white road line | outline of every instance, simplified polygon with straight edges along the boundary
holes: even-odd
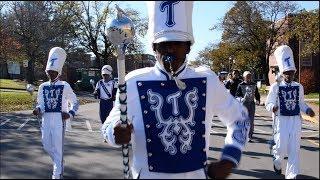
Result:
[[[22,123],[18,129],[17,127],[17,130],[21,130],[21,128],[25,126],[25,124],[29,123],[27,122],[31,120],[29,117],[23,124]]]
[[[73,130],[70,132],[68,133],[76,133],[80,132],[83,133],[87,132],[90,133],[88,132],[92,133],[90,132],[99,133],[102,131],[99,130],[91,131],[77,130]]]
[[[89,132],[92,132],[92,129],[89,121],[87,120],[86,119],[86,124],[88,128]]]
[[[18,132],[38,132],[41,130],[39,129],[29,129],[25,130],[23,129]],[[90,131],[82,130],[73,130],[68,132],[69,133],[75,133],[79,132],[84,133],[88,133]],[[0,131],[17,131],[17,129],[0,129]],[[95,133],[99,133],[102,131],[98,130],[94,130],[96,131],[91,131],[90,133],[93,133],[91,132]]]
[[[306,136],[301,136],[305,138],[310,137],[318,137],[319,135],[318,131],[317,133]]]
[[[9,119],[6,120],[0,124],[0,126],[1,126],[8,122],[9,121],[11,120]]]
[[[211,130],[210,133],[211,134],[226,134],[228,132],[222,131],[223,132],[219,131]]]
[[[72,120],[71,122],[70,120],[66,122],[66,126],[65,131],[69,132],[72,131],[73,127],[72,129],[72,122],[71,124]]]
[[[265,117],[265,116],[255,113],[255,117],[258,116],[259,116],[259,118],[265,119],[272,119],[271,115],[270,117],[269,115],[268,118]]]
[[[272,134],[272,132],[265,131],[260,129],[255,128],[254,131],[257,131],[261,133],[268,134]]]
[[[41,130],[39,129],[26,129],[28,130],[21,129],[23,130],[19,130],[19,132],[38,132]],[[17,131],[17,129],[0,129],[2,131]]]
[[[317,141],[311,140],[306,140],[309,142],[317,146],[319,146],[319,143],[315,142]]]
[[[315,127],[315,125],[313,124],[307,124],[303,122],[302,125],[304,127]]]
[[[314,133],[318,131],[315,130],[303,130],[300,132],[305,133]],[[319,133],[320,132],[318,132],[318,133]]]

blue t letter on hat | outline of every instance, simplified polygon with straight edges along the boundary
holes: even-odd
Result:
[[[50,66],[53,66],[55,60],[59,59],[57,58],[53,58],[50,60],[51,62]]]
[[[169,27],[171,27],[175,25],[174,18],[174,4],[176,4],[180,2],[178,1],[165,1],[160,4],[160,11],[163,12],[164,12],[165,8],[167,8],[167,14],[166,25]]]
[[[290,58],[290,57],[286,58],[285,57],[285,62],[286,62],[289,67],[290,65],[290,60],[289,62]]]

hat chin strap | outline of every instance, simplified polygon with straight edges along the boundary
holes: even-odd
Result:
[[[61,75],[58,71],[58,74],[55,79],[51,80],[49,78],[49,81],[53,83],[57,81]],[[48,74],[46,69],[46,71],[47,76]]]
[[[58,79],[59,81],[60,74],[58,74],[56,78],[50,81],[53,83],[57,81]]]

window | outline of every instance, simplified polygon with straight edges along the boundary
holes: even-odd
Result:
[[[265,75],[263,74],[259,74],[259,80],[264,80],[265,79]]]
[[[301,57],[300,62],[301,60],[300,64],[301,62],[301,66],[307,67],[312,66],[312,57],[310,56],[308,57]]]

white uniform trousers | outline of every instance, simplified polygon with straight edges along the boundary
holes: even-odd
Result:
[[[53,168],[52,179],[60,179],[63,175],[64,166],[63,163],[63,149],[65,130],[65,121],[62,120],[61,113],[46,113],[43,115],[42,122],[42,130],[41,128],[42,136],[42,140],[43,146],[45,150],[50,156],[53,162]]]
[[[276,124],[276,133],[274,137],[275,145],[273,146],[274,164],[277,169],[281,169],[282,161],[287,154],[288,156],[288,160],[286,168],[286,172],[285,175],[286,179],[291,179],[295,177],[299,174],[300,154],[301,129],[301,124],[302,124],[300,116],[280,116],[280,119],[277,119]]]

